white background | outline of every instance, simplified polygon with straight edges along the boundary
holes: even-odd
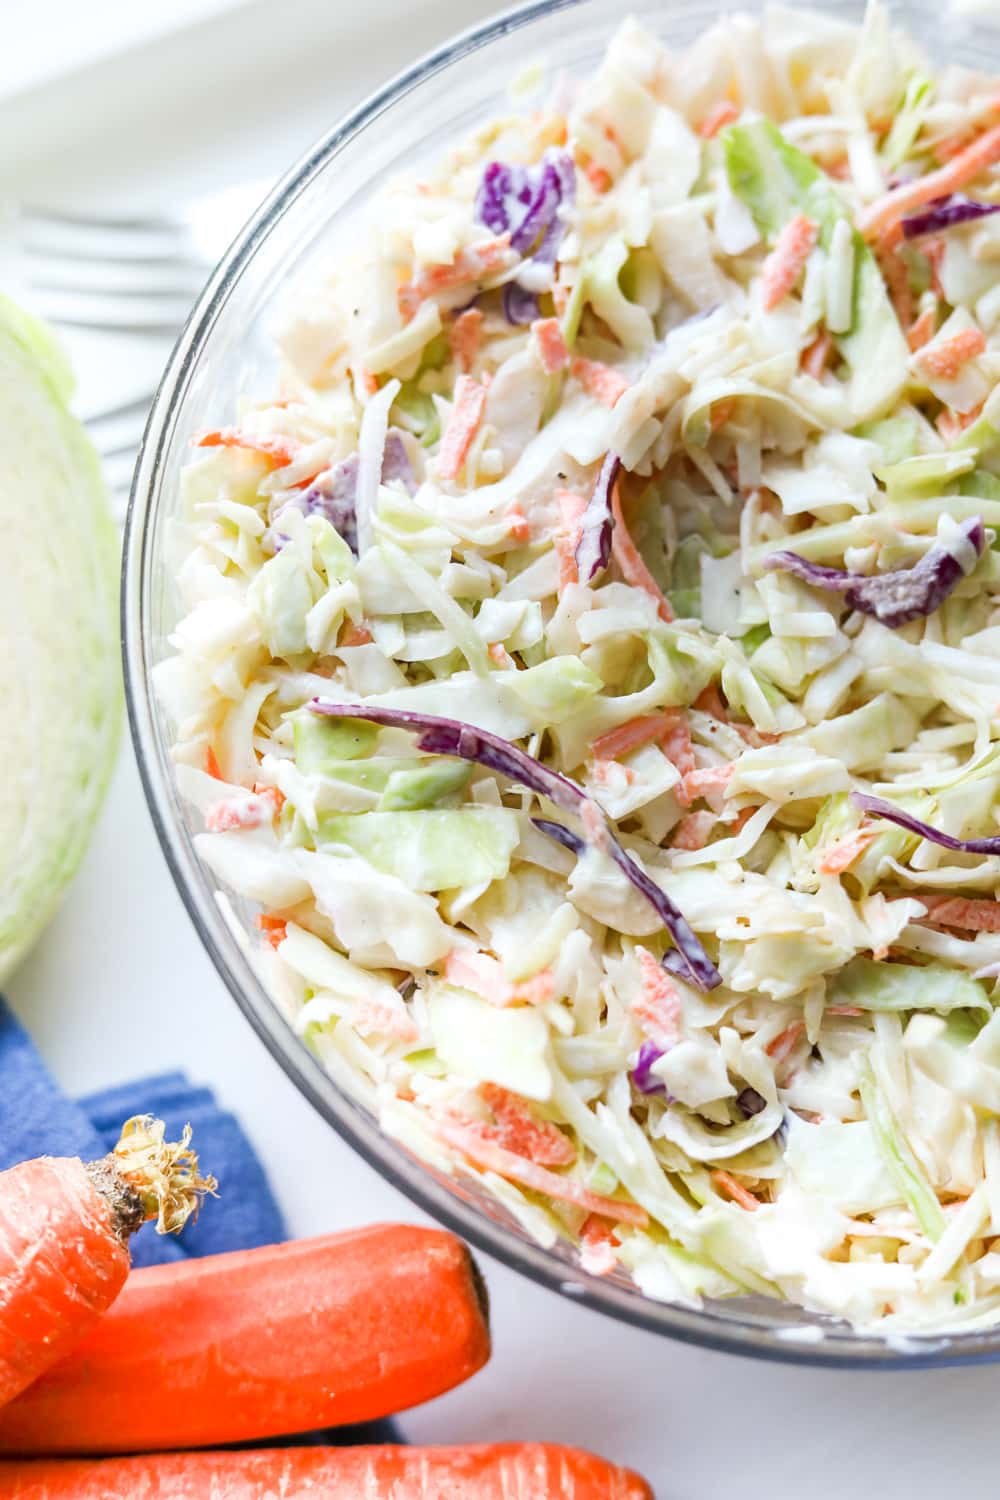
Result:
[[[497,1352],[489,1368],[462,1389],[405,1418],[405,1432],[415,1442],[544,1437],[586,1445],[645,1471],[662,1500],[714,1500],[725,1495],[818,1500],[919,1500],[955,1490],[996,1493],[1000,1441],[1000,1370],[986,1368],[925,1373],[833,1373],[760,1364],[681,1347],[590,1314],[487,1261]],[[30,198],[128,208],[170,206],[213,188],[282,171],[345,108],[424,49],[491,11],[491,0],[371,0],[348,8],[342,0],[142,0],[0,1],[6,35],[0,62],[1,186]],[[145,810],[130,745],[124,744],[115,784],[91,850],[53,926],[10,986],[11,997],[62,1084],[76,1093],[144,1073],[182,1065],[239,1115],[267,1166],[293,1233],[303,1235],[386,1217],[417,1221],[418,1212],[351,1153],[302,1100],[245,1025],[198,943],[171,883]]]

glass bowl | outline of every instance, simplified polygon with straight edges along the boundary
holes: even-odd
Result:
[[[239,394],[267,390],[274,363],[273,336],[283,292],[326,256],[372,192],[393,175],[440,154],[453,141],[505,107],[505,87],[526,62],[537,58],[577,74],[593,68],[623,11],[617,0],[538,0],[463,34],[411,67],[344,119],[289,173],[248,224],[215,271],[174,349],[152,409],[134,481],[127,523],[122,604],[127,695],[132,733],[151,814],[175,881],[203,943],[241,1010],[288,1075],[330,1124],[379,1171],[425,1210],[491,1255],[565,1296],[626,1322],[684,1341],[746,1355],[833,1366],[921,1366],[1000,1359],[1000,1331],[889,1340],[863,1335],[784,1303],[753,1297],[708,1303],[700,1311],[653,1301],[625,1280],[587,1277],[574,1262],[570,1246],[541,1249],[499,1204],[469,1183],[440,1174],[383,1132],[370,1112],[337,1086],[289,1025],[258,979],[237,925],[253,923],[250,907],[236,900],[237,931],[227,923],[218,899],[220,884],[194,853],[192,825],[172,775],[169,729],[151,690],[150,668],[167,653],[175,603],[168,562],[168,529],[179,502],[179,474],[195,431],[228,422]],[[671,44],[686,44],[718,17],[717,0],[633,0],[629,10]],[[896,18],[941,55],[940,7],[925,0],[907,0],[891,7]],[[981,25],[952,26],[947,31],[949,59],[979,66],[998,44]],[[839,16],[860,20],[864,0],[826,5]]]

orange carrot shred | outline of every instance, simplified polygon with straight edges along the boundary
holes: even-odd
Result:
[[[835,843],[823,852],[817,863],[818,873],[838,875],[848,869],[878,835],[878,830],[873,828],[861,828],[855,833]]]
[[[437,464],[438,475],[443,479],[452,480],[458,477],[483,416],[487,391],[486,385],[478,383],[470,375],[462,374],[456,380],[453,406],[442,438]]]
[[[768,1055],[778,1063],[785,1061],[799,1044],[805,1034],[805,1021],[796,1020],[777,1036],[772,1041],[765,1049]]]
[[[537,342],[541,363],[546,373],[553,374],[563,369],[568,365],[570,358],[569,351],[566,345],[559,320],[554,318],[538,319],[532,324],[532,331]]]
[[[676,826],[671,843],[671,849],[686,851],[696,851],[705,848],[718,821],[714,813],[707,811],[699,811],[686,814]]]
[[[913,181],[901,184],[863,210],[857,221],[859,230],[869,239],[875,238],[887,227],[897,222],[908,212],[937,198],[947,197],[977,177],[1000,159],[1000,126],[994,126],[957,153],[951,161],[939,169]]]
[[[202,433],[195,441],[195,447],[233,447],[254,453],[267,459],[274,468],[284,467],[293,461],[302,444],[291,438],[255,436],[233,426]]]
[[[942,926],[963,929],[968,931],[994,933],[1000,932],[1000,903],[992,899],[973,899],[936,894],[913,892],[914,897],[927,907],[927,916],[922,920]]]
[[[809,345],[803,352],[801,358],[801,366],[804,372],[816,380],[820,380],[827,367],[834,346],[831,334],[824,329]]]
[[[518,501],[514,500],[505,512],[509,522],[509,529],[512,539],[518,542],[526,542],[530,540],[530,525]]]
[[[738,1205],[748,1211],[756,1211],[762,1206],[761,1201],[752,1194],[730,1173],[723,1169],[715,1169],[710,1174],[712,1181],[730,1197]]]
[[[964,365],[984,352],[987,346],[984,334],[977,328],[969,328],[941,341],[925,346],[918,352],[917,361],[930,376],[946,380],[954,380]]]
[[[924,309],[908,329],[907,340],[910,350],[915,353],[924,347],[935,335],[937,324],[937,308],[928,306]]]
[[[698,133],[703,139],[711,140],[724,128],[738,119],[740,111],[730,100],[722,100],[713,107],[697,128]]]
[[[765,261],[762,271],[763,307],[768,311],[775,309],[793,289],[817,243],[818,227],[816,223],[800,213],[784,225],[779,234],[774,248]]]
[[[610,408],[614,406],[628,388],[629,383],[621,372],[602,362],[578,357],[572,359],[570,367],[571,373],[583,386],[588,392],[604,405]]]
[[[676,1045],[680,1038],[683,1013],[679,991],[667,973],[648,950],[638,945],[636,950],[642,978],[642,990],[630,999],[629,1007],[645,1033],[664,1051]]]
[[[675,792],[678,801],[684,806],[688,805],[697,798],[725,790],[734,773],[735,767],[733,763],[723,765],[693,769],[685,775]]]
[[[462,372],[468,372],[471,368],[480,344],[484,315],[479,308],[467,308],[458,317],[452,325],[449,334],[449,345],[453,359]]]
[[[479,281],[503,268],[516,258],[510,248],[508,233],[461,249],[451,263],[428,266],[410,283],[402,284],[397,291],[397,299],[401,313],[406,317],[412,317],[425,298]]]
[[[224,780],[218,760],[212,746],[208,746],[206,753],[206,770],[209,775],[215,779],[220,780]]]
[[[542,1166],[568,1166],[576,1160],[577,1152],[572,1140],[552,1122],[538,1118],[518,1096],[495,1084],[487,1083],[480,1086],[480,1093],[492,1112],[496,1123],[480,1127],[484,1138],[492,1141],[519,1156]]]
[[[612,187],[613,179],[607,170],[595,162],[589,162],[584,169],[584,173],[596,193],[604,194]]]
[[[559,589],[560,595],[566,587],[579,581],[576,550],[580,540],[582,517],[587,505],[586,499],[570,491],[560,490],[554,495],[560,514],[560,523],[553,538],[559,562]]]
[[[287,924],[285,919],[266,913],[259,913],[256,920],[259,928],[268,944],[273,948],[277,949],[287,936]]]
[[[598,760],[615,760],[661,738],[675,727],[679,714],[679,710],[667,710],[661,713],[638,716],[595,738],[592,748],[594,758]]]
[[[589,1274],[601,1276],[610,1274],[617,1265],[616,1250],[620,1243],[607,1222],[591,1213],[580,1228],[580,1261],[582,1269]]]
[[[574,1178],[564,1176],[522,1158],[482,1138],[475,1129],[447,1120],[442,1120],[435,1123],[437,1134],[448,1144],[460,1151],[478,1166],[548,1196],[571,1203],[614,1221],[644,1227],[648,1224],[648,1214],[639,1205],[613,1199],[594,1193]]]
[[[669,604],[645,563],[629,534],[622,511],[619,487],[617,483],[611,489],[611,507],[614,524],[612,539],[612,554],[626,582],[643,590],[655,600],[660,618],[667,622],[673,621],[673,614]]]

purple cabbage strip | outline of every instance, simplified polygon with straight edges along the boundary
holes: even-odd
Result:
[[[300,510],[304,515],[321,514],[347,544],[354,555],[358,555],[356,500],[359,459],[357,454],[353,454],[335,465],[306,491],[282,502],[279,509],[270,517],[271,525],[270,539],[275,551],[280,551],[289,538],[275,528],[282,514],[289,509]],[[383,482],[400,480],[411,496],[419,487],[402,434],[397,428],[391,428],[386,437],[381,475]]]
[[[396,480],[400,481],[410,496],[415,495],[418,488],[417,481],[405,442],[399,428],[390,428],[387,434],[383,454],[381,481],[387,483]]]
[[[766,1101],[760,1093],[750,1086],[746,1086],[737,1096],[735,1102],[737,1108],[745,1118],[752,1118],[766,1109]]]
[[[904,216],[901,222],[905,240],[912,240],[931,234],[935,234],[964,223],[971,222],[1000,212],[1000,205],[979,202],[959,193],[933,200],[919,212]]]
[[[519,254],[547,267],[554,264],[565,232],[565,223],[559,209],[571,204],[575,197],[575,167],[570,155],[565,151],[550,150],[536,169],[495,161],[489,162],[485,167],[475,201],[474,212],[476,219],[497,234],[509,232],[511,247]],[[516,325],[532,321],[538,314],[537,296],[525,288],[514,289],[516,282],[504,286],[503,309],[508,321]]]
[[[633,1081],[637,1089],[644,1095],[663,1097],[669,1099],[669,1093],[664,1083],[650,1069],[665,1053],[651,1041],[644,1041],[640,1047],[631,1071]]]
[[[516,326],[529,325],[540,316],[540,308],[537,294],[522,287],[515,281],[505,283],[502,292],[502,306],[504,315],[509,323]]]
[[[881,798],[866,793],[852,792],[852,797],[855,803],[871,816],[887,820],[937,845],[958,852],[987,855],[1000,854],[1000,835],[973,839],[962,839],[937,830],[930,825]]]
[[[417,735],[417,747],[429,754],[455,756],[481,765],[547,798],[562,810],[577,814],[583,821],[586,844],[603,849],[620,868],[632,885],[647,899],[670,934],[685,963],[687,979],[707,990],[722,982],[719,974],[681,912],[620,845],[601,811],[575,782],[551,769],[501,737],[458,720],[406,710],[359,704],[344,704],[316,698],[307,705],[313,713],[335,718],[355,718],[389,727],[405,729]],[[551,832],[546,820],[539,820],[542,832]],[[560,825],[559,842],[569,846]]]
[[[586,853],[588,846],[585,840],[564,825],[552,820],[536,818],[530,819],[534,827],[579,857]]]
[[[789,572],[818,588],[843,593],[848,606],[873,617],[889,628],[896,628],[917,619],[929,616],[940,606],[969,571],[956,550],[946,544],[937,543],[911,568],[869,576],[816,564],[792,551],[774,552],[766,558],[764,567]],[[977,560],[987,544],[983,518],[973,517],[961,526],[961,539],[973,545]]]
[[[611,491],[621,466],[618,456],[609,452],[605,457],[594,488],[581,520],[581,530],[575,553],[579,581],[585,584],[590,582],[607,567],[611,557],[614,522],[611,507]]]

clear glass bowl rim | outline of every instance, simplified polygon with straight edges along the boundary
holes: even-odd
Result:
[[[419,1207],[484,1252],[549,1289],[615,1319],[696,1346],[780,1362],[841,1368],[914,1369],[1000,1361],[1000,1331],[907,1338],[893,1341],[824,1326],[822,1343],[798,1338],[787,1323],[725,1318],[651,1299],[573,1270],[541,1247],[492,1220],[436,1181],[428,1170],[413,1176],[414,1160],[344,1093],[290,1030],[232,936],[215,904],[204,899],[198,888],[199,861],[173,812],[168,758],[156,727],[157,710],[150,685],[150,596],[152,522],[160,500],[164,462],[184,393],[221,313],[261,243],[323,168],[377,119],[425,81],[512,32],[561,12],[576,9],[588,0],[531,0],[461,33],[418,60],[351,111],[290,170],[241,231],[209,279],[174,347],[151,408],[132,484],[124,535],[121,599],[122,646],[128,719],[144,791],[159,841],[179,893],[207,953],[242,1012],[284,1072],[320,1114],[363,1159]]]

